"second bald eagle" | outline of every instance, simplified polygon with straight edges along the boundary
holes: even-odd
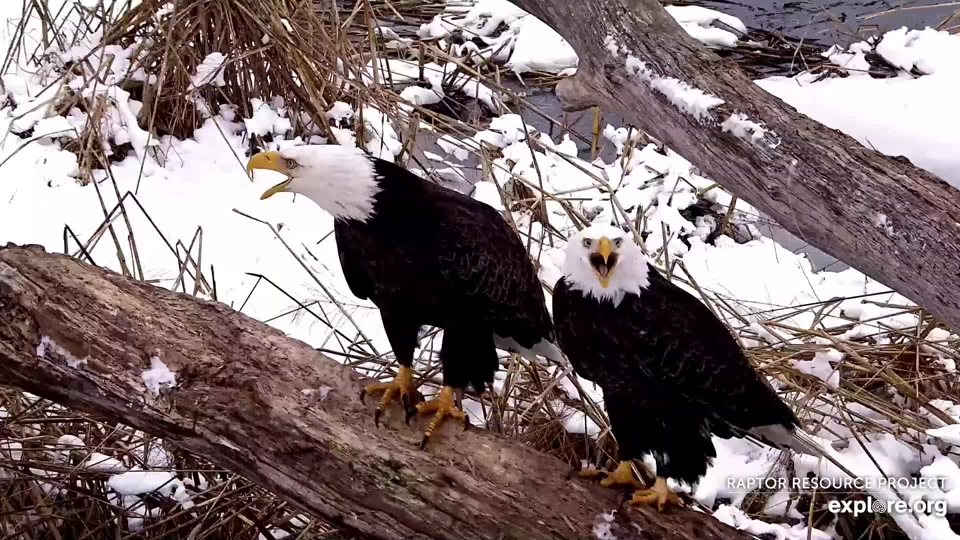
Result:
[[[604,401],[622,461],[603,483],[642,486],[632,475],[629,462],[651,453],[656,462],[656,483],[649,489],[635,491],[631,502],[638,504],[655,504],[660,508],[681,501],[667,486],[667,478],[695,485],[717,455],[711,436],[750,438],[776,447],[827,458],[848,474],[852,474],[804,433],[792,411],[756,372],[727,328],[704,304],[660,275],[648,262],[630,235],[615,227],[594,225],[573,236],[567,245],[562,277],[554,288],[553,311],[558,340],[579,375],[598,384],[603,389]]]

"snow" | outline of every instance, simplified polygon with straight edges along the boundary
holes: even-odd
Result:
[[[671,15],[690,36],[707,46],[713,48],[735,47],[738,43],[738,35],[723,28],[712,26],[718,21],[742,34],[747,34],[747,29],[740,19],[717,11],[697,6],[665,6],[665,10]]]
[[[164,486],[168,486],[175,478],[174,473],[159,471],[131,471],[112,476],[107,483],[108,487],[114,491],[122,495],[140,495],[154,492],[160,489]]]
[[[191,77],[192,85],[198,88],[206,85],[221,86],[225,86],[224,74],[223,67],[227,59],[222,53],[217,52],[208,54],[201,63],[196,68],[195,72]]]
[[[251,118],[245,118],[243,122],[249,134],[263,136],[270,134],[282,134],[292,129],[291,121],[287,118],[283,117],[274,107],[269,106],[260,99],[253,98],[250,103],[253,114]]]
[[[501,200],[500,194],[495,184],[491,182],[480,182],[475,185],[475,190],[473,194],[473,198],[487,204],[500,211],[505,210]]]
[[[813,360],[807,361],[799,360],[795,359],[791,360],[791,366],[801,372],[815,377],[821,380],[833,389],[839,388],[840,378],[839,364],[844,355],[835,349],[829,349],[824,352],[816,352]],[[837,365],[832,367],[831,363]]]
[[[814,353],[788,360],[791,368],[823,382],[822,394],[810,406],[811,426],[844,464],[865,477],[880,477],[871,456],[889,476],[948,477],[942,490],[907,494],[947,501],[951,512],[960,512],[960,471],[952,445],[960,446],[960,430],[928,415],[918,418],[933,427],[900,435],[861,433],[866,450],[854,442],[829,399],[842,382],[838,366],[845,360],[840,345],[796,338],[776,324],[805,329],[852,324],[839,339],[888,340],[882,326],[913,330],[922,324],[906,299],[855,270],[815,273],[810,260],[760,233],[757,211],[740,199],[732,215],[738,231],[753,239],[742,243],[721,235],[713,245],[704,242],[716,221],[708,215],[689,220],[685,213],[700,195],[726,211],[733,198],[681,156],[653,145],[641,146],[639,131],[607,124],[602,135],[617,152],[616,160],[583,160],[570,136],[555,140],[526,126],[519,114],[503,113],[497,92],[462,73],[452,86],[441,84],[456,64],[427,64],[422,82],[417,62],[381,58],[379,80],[391,78],[408,107],[437,103],[453,85],[480,100],[496,117],[479,133],[441,136],[438,150],[465,162],[481,141],[500,150],[487,177],[466,193],[503,212],[499,191],[518,181],[567,197],[567,203],[594,223],[631,222],[646,228],[644,242],[650,255],[665,251],[682,262],[701,290],[730,303],[744,322],[733,322],[746,344],[764,347],[819,346]],[[375,308],[351,295],[338,261],[330,217],[303,196],[260,201],[258,196],[278,179],[264,175],[248,179],[243,168],[251,135],[272,136],[271,151],[309,142],[292,138],[290,113],[281,100],[251,100],[248,108],[214,110],[190,139],[154,138],[136,122],[141,104],[109,84],[99,92],[111,103],[102,131],[114,143],[130,142],[138,154],[116,162],[112,171],[120,193],[135,190],[148,215],[130,205],[131,230],[120,220],[113,222],[121,238],[135,231],[145,278],[169,289],[178,275],[176,259],[150,225],[151,219],[167,238],[188,242],[199,226],[203,229],[203,262],[216,268],[219,300],[316,347],[332,347],[332,331],[313,317],[285,315],[293,306],[289,298],[246,273],[267,275],[297,299],[318,302],[336,329],[352,334],[362,330],[380,353],[390,350]],[[951,106],[960,76],[958,38],[940,32],[902,30],[885,33],[876,51],[901,69],[928,74],[879,80],[851,69],[849,76],[814,82],[814,76],[765,79],[757,83],[815,118],[885,152],[905,156],[956,184],[960,183],[959,112]],[[14,106],[0,109],[0,126],[12,133],[0,140],[0,162],[7,159],[0,184],[0,242],[36,243],[61,252],[65,223],[85,242],[104,219],[94,185],[80,186],[78,159],[63,147],[88,120],[81,110],[48,115],[46,104],[54,97],[37,75],[23,70],[2,76]],[[534,70],[557,72],[576,68],[576,54],[546,26],[505,1],[483,0],[466,10],[453,8],[420,29],[422,35],[442,40],[459,24],[487,45],[460,48],[474,63],[489,58],[518,73]],[[785,539],[830,537],[829,529],[808,531],[803,524],[769,524],[738,509],[747,494],[728,485],[730,478],[780,477],[781,452],[737,439],[714,439],[718,457],[693,491],[693,498],[715,510],[715,517],[745,531]],[[131,531],[151,517],[139,496],[157,489],[186,508],[191,504],[184,486],[193,483],[165,470],[174,464],[160,440],[134,450],[131,466],[105,453],[88,451],[76,436],[48,449],[56,459],[79,458],[80,468],[109,475],[116,503],[132,507]],[[363,148],[389,161],[400,155],[403,126],[393,125],[380,109],[335,102],[324,114],[338,143],[355,146],[354,126],[362,118]],[[635,76],[684,111],[706,122],[722,99],[682,81],[658,76],[649,64],[629,55],[612,35],[605,45]],[[716,24],[743,31],[741,22],[709,10],[671,7],[670,12],[684,28],[710,46],[733,46],[737,36]],[[513,212],[519,230],[532,237],[544,283],[551,286],[559,278],[563,244],[539,244],[545,227],[523,212]],[[780,139],[756,119],[734,112],[719,124],[726,133],[772,148]],[[602,429],[579,410],[551,397],[567,431],[600,438]],[[948,538],[942,517],[896,518],[915,540]],[[177,376],[156,354],[141,376],[150,394],[177,383]],[[37,345],[36,356],[82,370],[86,365],[45,335]],[[208,56],[195,70],[194,85],[221,85],[225,54]],[[792,455],[796,472],[840,480],[844,474],[811,456]],[[864,69],[867,43],[828,55],[835,65]],[[569,235],[573,227],[560,203],[549,198],[541,201],[552,225]],[[117,271],[116,248],[107,238],[91,248],[92,258]],[[814,312],[787,308],[860,295],[867,298],[841,300],[835,310],[818,320]],[[783,516],[790,495],[783,490],[775,492],[760,516]],[[129,72],[131,49],[117,49],[118,62],[108,76],[113,81]],[[612,513],[592,524],[598,538],[618,536]],[[880,214],[862,218],[894,235],[897,216]],[[958,339],[948,331],[935,328],[928,339],[950,350]],[[584,398],[603,406],[603,391],[580,377]],[[582,397],[571,379],[555,383],[568,402]],[[922,350],[940,356],[936,369],[955,371],[955,361],[927,344]],[[0,453],[21,460],[20,442],[1,440]],[[934,405],[960,420],[960,404],[938,400]],[[482,421],[483,412],[475,400],[463,400],[474,422]],[[884,417],[853,403],[848,409],[879,423]],[[332,388],[305,389],[303,395],[323,402]],[[40,139],[23,147],[16,134],[31,129]],[[86,55],[94,44],[81,42],[64,56]],[[112,189],[101,190],[107,208],[118,203]],[[600,180],[612,186],[623,210],[616,208]],[[274,225],[275,231],[234,212],[233,208]],[[469,166],[456,165],[436,172],[452,177]],[[328,135],[315,127],[303,139]],[[94,171],[94,180],[107,181],[104,171]],[[785,518],[799,520],[796,507]],[[372,77],[372,63],[362,80]]]
[[[36,356],[42,358],[61,361],[65,362],[68,367],[75,369],[88,364],[88,358],[79,359],[59,345],[54,342],[49,336],[42,336],[41,340],[36,349]]]
[[[960,108],[942,106],[952,101],[960,84],[960,36],[928,29],[914,30],[901,29],[885,33],[876,49],[886,60],[906,70],[894,78],[874,79],[866,71],[869,67],[863,55],[873,47],[866,43],[853,44],[846,52],[835,52],[828,57],[833,64],[848,68],[845,78],[833,77],[816,82],[819,75],[803,74],[793,77],[772,77],[757,81],[762,88],[780,98],[803,113],[831,128],[838,129],[860,141],[865,146],[893,156],[906,156],[911,162],[936,174],[954,186],[960,185],[960,154],[954,150],[960,145],[960,133],[952,127],[960,124]],[[909,74],[910,69],[929,74],[919,77]]]
[[[832,536],[827,532],[814,528],[808,528],[802,524],[798,524],[791,527],[784,525],[767,523],[760,520],[749,518],[739,509],[729,505],[721,505],[713,515],[718,520],[730,526],[754,535],[771,535],[778,540],[833,540]]]
[[[682,111],[701,121],[711,118],[710,109],[720,105],[725,102],[717,97],[676,78],[660,76],[647,66],[645,62],[632,55],[627,55],[626,60],[626,69],[630,75],[645,83],[653,89],[662,94],[675,106]],[[739,127],[740,132],[745,128]]]
[[[949,443],[960,446],[960,424],[951,424],[951,425],[938,428],[927,429],[926,433],[931,436]]]
[[[417,34],[423,39],[442,39],[457,31],[462,31],[465,38],[476,38],[483,42],[483,47],[471,41],[454,47],[456,54],[475,64],[492,59],[501,63],[519,75],[532,71],[569,75],[576,71],[579,60],[573,48],[549,26],[505,0],[478,0],[464,15],[459,4],[449,4],[444,13],[435,16],[431,22],[422,24]],[[734,47],[738,42],[738,36],[727,28],[746,34],[746,26],[737,18],[717,11],[695,6],[668,6],[667,10],[690,36],[711,48]],[[507,27],[500,35],[493,35],[501,25]]]
[[[544,23],[532,17],[528,16],[522,19],[522,23],[511,28],[517,34],[512,53],[506,67],[519,74],[531,71],[540,71],[552,73],[558,73],[566,69],[578,67],[578,56],[571,46],[558,34]]]
[[[150,358],[151,368],[142,372],[142,377],[144,384],[149,392],[156,396],[160,394],[160,389],[177,385],[175,373],[170,370],[158,356],[153,356]]]
[[[592,532],[595,538],[599,540],[617,540],[619,537],[613,532],[616,525],[614,522],[616,509],[608,513],[603,513],[599,515],[594,519],[594,523],[592,528]]]
[[[721,125],[721,129],[725,132],[729,132],[740,138],[748,140],[756,144],[761,142],[766,138],[777,138],[775,134],[767,130],[759,123],[749,120],[745,114],[741,113],[732,113]],[[775,148],[779,143],[779,139],[778,141],[768,143],[769,148]]]
[[[114,458],[98,452],[91,452],[89,456],[81,463],[80,468],[84,470],[105,473],[122,473],[127,471],[127,467],[123,465],[120,461]]]
[[[16,441],[4,440],[0,440],[0,452],[4,453],[5,457],[13,461],[19,461],[22,457],[23,453],[22,450],[23,448],[22,443]]]
[[[335,101],[325,115],[329,120],[332,120],[339,126],[347,119],[352,117],[354,113],[353,107],[346,103],[341,101]]]

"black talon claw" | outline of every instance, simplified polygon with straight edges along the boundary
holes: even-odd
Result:
[[[419,446],[420,450],[425,450],[426,445],[429,439],[429,436],[424,436]]]
[[[405,422],[408,426],[409,424],[410,419],[416,416],[417,412],[416,408],[408,408],[406,411]]]
[[[365,403],[364,400],[367,391],[365,387],[364,389],[361,390],[359,397],[361,403]]]
[[[406,411],[410,409],[410,397],[408,393],[402,393],[401,396],[401,403],[403,407]]]
[[[379,428],[379,421],[381,417],[383,411],[382,410],[378,408],[375,412],[374,418],[376,427]]]

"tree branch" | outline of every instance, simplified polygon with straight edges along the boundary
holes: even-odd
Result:
[[[364,407],[358,397],[363,384],[359,375],[303,343],[216,302],[205,301],[137,282],[64,256],[47,254],[41,248],[6,246],[0,252],[0,381],[57,402],[136,427],[247,477],[327,521],[376,539],[420,538],[545,539],[592,537],[591,530],[603,513],[621,507],[617,494],[568,474],[569,467],[558,460],[483,430],[464,431],[450,423],[436,435],[426,451],[418,450],[420,427],[405,426],[400,409],[389,409],[379,431],[372,422],[373,402]],[[614,531],[618,538],[749,538],[707,515],[686,509],[662,514],[650,509],[629,509],[617,512]],[[177,387],[156,397],[147,393],[141,376],[155,353],[176,373]],[[88,364],[72,369],[56,352],[37,353],[43,335]],[[303,390],[333,387],[324,400],[312,401]]]
[[[905,158],[890,158],[860,145],[856,140],[816,122],[759,88],[732,62],[721,59],[688,36],[656,0],[513,0],[515,4],[547,23],[570,42],[581,58],[577,75],[558,84],[557,93],[570,109],[596,105],[623,113],[630,123],[656,137],[739,197],[749,201],[795,235],[891,287],[960,331],[960,192],[932,174],[911,165]],[[656,78],[674,78],[724,100],[700,119],[680,109],[648,81],[627,72],[627,60],[630,56],[645,63],[646,72]],[[761,123],[768,133],[757,141],[723,130],[723,123],[734,113],[744,114],[749,121]]]

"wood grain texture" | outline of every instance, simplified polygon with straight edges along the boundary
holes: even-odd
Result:
[[[700,171],[775,219],[779,224],[803,240],[832,255],[903,294],[949,324],[955,330],[960,330],[960,192],[933,174],[911,165],[906,158],[886,156],[864,147],[854,139],[808,118],[754,84],[733,62],[723,60],[688,36],[656,0],[514,0],[515,4],[543,20],[569,41],[581,58],[577,75],[558,84],[557,92],[569,110],[596,105],[624,114],[627,120],[691,161]],[[725,103],[711,110],[711,118],[699,120],[675,107],[665,96],[628,74],[625,64],[627,54],[638,58],[657,76],[675,78],[722,99]],[[780,142],[775,148],[750,142],[723,131],[721,124],[733,113],[741,113],[775,133]],[[609,35],[624,49],[614,56],[603,43]],[[890,228],[875,225],[882,214]]]
[[[378,539],[442,538],[513,539],[593,538],[592,528],[603,513],[620,507],[621,495],[570,475],[568,465],[525,446],[478,429],[465,432],[450,422],[423,452],[417,448],[420,430],[405,425],[399,408],[389,409],[379,430],[373,426],[373,399],[363,406],[358,398],[363,382],[356,373],[275,329],[222,305],[140,283],[61,255],[46,254],[40,247],[0,247],[0,382],[110,420],[126,423],[206,458],[220,466],[242,474],[319,517],[354,532]],[[620,538],[712,539],[749,537],[701,513],[681,509],[661,515],[647,508],[617,511],[614,533]],[[177,374],[178,387],[155,398],[146,393],[141,376],[155,353]],[[46,335],[78,358],[87,358],[88,365],[73,369],[54,354],[37,357],[37,346]],[[333,387],[325,400],[312,402],[302,390]]]

